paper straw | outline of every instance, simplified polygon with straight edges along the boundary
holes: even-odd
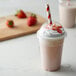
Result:
[[[46,9],[48,18],[48,22],[51,26],[52,22],[50,10],[49,4],[47,4],[47,9]]]

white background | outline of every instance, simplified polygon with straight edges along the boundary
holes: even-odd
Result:
[[[65,29],[67,33],[67,37],[65,39],[63,50],[62,62],[62,66],[60,70],[56,72],[47,72],[42,70],[40,66],[40,55],[38,39],[37,40],[36,34],[33,34],[18,38],[2,42],[0,42],[0,76],[76,76],[76,26],[75,28],[67,29]],[[45,0],[47,1],[43,0],[0,0],[0,17],[3,16],[10,15],[15,13],[17,9],[23,9],[25,11],[30,11],[41,15],[45,17],[45,18],[47,17],[45,9],[45,2],[48,2],[49,3],[51,8],[52,18],[53,19],[56,21],[59,21],[58,8],[58,1],[56,0]]]

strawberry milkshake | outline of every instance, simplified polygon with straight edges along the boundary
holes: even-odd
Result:
[[[59,69],[61,64],[62,51],[63,45],[65,34],[64,28],[58,23],[50,25],[48,23],[44,23],[46,24],[43,24],[39,31],[37,32],[37,36],[39,40],[40,45],[41,59],[41,65],[44,70],[49,71],[55,71]]]
[[[75,21],[76,17],[75,19],[76,15],[76,0],[59,0],[59,11],[60,19],[60,23],[65,27],[70,28],[68,27],[73,27],[75,25]]]

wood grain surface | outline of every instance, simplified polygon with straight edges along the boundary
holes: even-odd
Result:
[[[37,32],[37,31],[41,26],[42,24],[46,22],[46,19],[41,16],[37,15],[37,22],[38,20],[37,24],[31,27],[30,28],[27,24],[27,19],[31,14],[30,12],[26,12],[27,18],[24,19],[20,19],[13,15],[12,15],[5,17],[1,17],[0,20],[0,41],[2,41],[14,38],[26,35],[31,34]],[[10,19],[14,21],[15,25],[15,27],[13,28],[8,28],[6,25],[6,21],[9,20],[10,20]]]

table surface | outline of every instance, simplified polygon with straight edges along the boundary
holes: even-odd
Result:
[[[38,39],[37,40],[36,34],[33,34],[18,38],[2,42],[0,42],[0,76],[27,76],[25,75],[30,76],[51,76],[49,75],[54,76],[76,76],[76,58],[75,60],[76,56],[76,27],[69,29],[65,29],[67,33],[67,38],[66,36],[63,49],[62,64],[61,69],[59,71],[55,72],[47,72],[41,69],[40,64],[40,55]],[[30,11],[41,15],[45,17],[45,18],[47,17],[45,9],[45,1],[41,0],[0,0],[0,16],[4,16],[15,13],[16,10],[22,8],[20,9],[24,9],[26,11]],[[50,5],[51,9],[52,17],[55,21],[59,21],[58,8],[58,4],[57,0],[48,0],[48,2]]]

